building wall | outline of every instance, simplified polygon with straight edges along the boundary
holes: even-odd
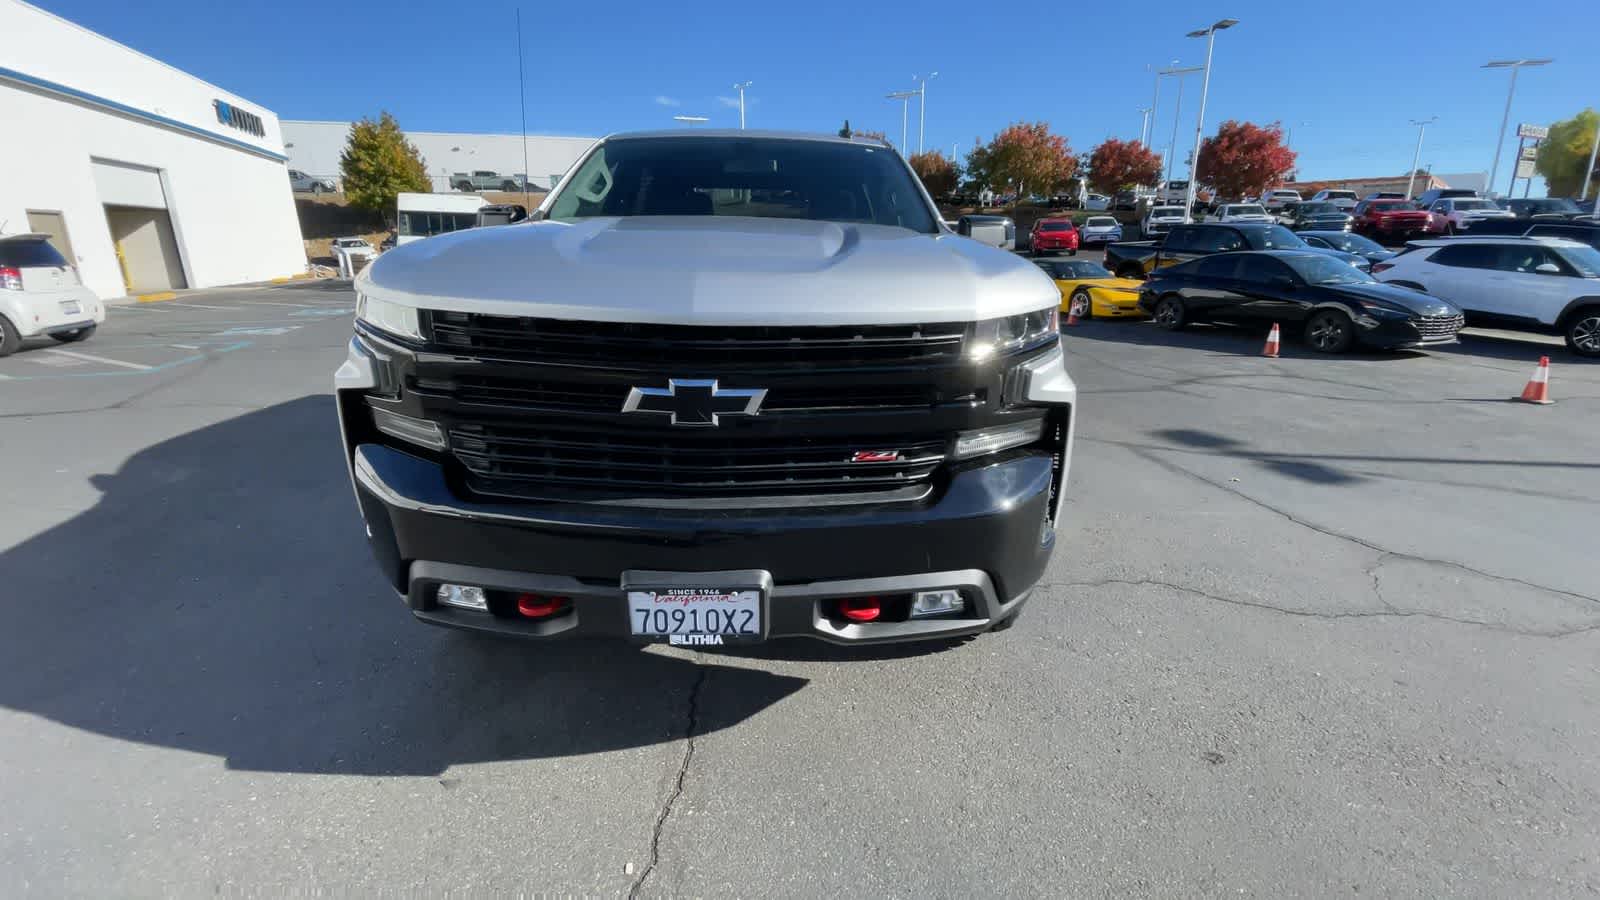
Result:
[[[0,0],[0,122],[7,123],[0,145],[0,232],[26,231],[28,210],[61,210],[84,283],[104,298],[126,294],[102,194],[94,176],[95,159],[157,170],[187,285],[201,287],[261,280],[304,272],[306,260],[283,158],[278,120],[270,111],[51,14],[15,0]],[[215,100],[249,112],[261,134],[219,123]]]
[[[529,135],[527,139],[527,161],[524,165],[523,140],[520,135],[423,132],[406,131],[406,136],[418,149],[424,160],[435,191],[450,191],[449,177],[453,173],[489,169],[505,176],[526,172],[533,187],[551,188],[551,178],[565,173],[598,138],[539,135]],[[314,176],[337,179],[340,171],[339,160],[346,144],[351,123],[287,120],[281,124],[290,167]]]

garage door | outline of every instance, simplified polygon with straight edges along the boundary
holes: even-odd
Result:
[[[94,179],[101,204],[128,207],[163,209],[167,208],[158,169],[106,160],[96,159],[91,161]]]

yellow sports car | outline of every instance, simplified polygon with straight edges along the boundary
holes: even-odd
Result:
[[[1143,317],[1144,313],[1137,307],[1138,293],[1142,281],[1115,277],[1099,263],[1087,260],[1042,259],[1035,262],[1056,282],[1062,298],[1061,309],[1079,318],[1099,317],[1114,318]]]

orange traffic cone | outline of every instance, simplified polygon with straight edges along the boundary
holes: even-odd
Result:
[[[1068,309],[1068,314],[1062,327],[1075,326],[1079,324],[1079,320],[1074,311],[1073,307],[1069,302]]]
[[[1268,358],[1278,358],[1280,345],[1280,328],[1278,324],[1274,323],[1268,336],[1266,343],[1262,352],[1262,356]]]
[[[1545,405],[1555,402],[1549,398],[1549,358],[1545,356],[1540,358],[1538,366],[1528,382],[1519,398],[1514,398],[1523,402]]]

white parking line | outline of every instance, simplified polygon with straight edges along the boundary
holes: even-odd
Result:
[[[289,303],[266,301],[239,301],[239,305],[254,306],[275,306],[305,309],[306,308],[315,308],[314,305],[307,304]]]
[[[77,359],[109,365],[119,366],[142,371],[151,369],[151,366],[121,361],[89,354],[59,349],[47,349],[43,351]]]
[[[201,348],[196,345],[174,343],[169,346],[180,349],[193,350],[198,350]]]
[[[231,307],[215,306],[205,305],[196,303],[182,302],[174,302],[170,305],[177,306],[181,306],[185,308],[197,308],[211,310],[221,310],[225,311],[231,309]]]

